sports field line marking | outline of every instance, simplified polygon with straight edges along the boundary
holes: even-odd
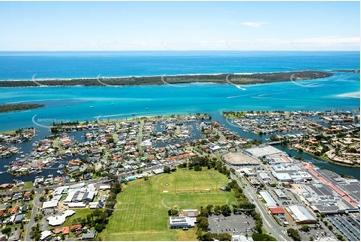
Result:
[[[168,209],[172,209],[164,204],[164,199],[166,198],[163,198],[161,202],[162,206]]]
[[[131,232],[125,232],[111,233],[108,234],[112,235],[116,235],[131,234],[155,234],[166,233],[169,231],[135,231]]]

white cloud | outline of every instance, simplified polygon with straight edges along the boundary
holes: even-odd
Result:
[[[242,22],[241,24],[246,26],[255,27],[259,27],[264,24],[267,24],[267,22]]]

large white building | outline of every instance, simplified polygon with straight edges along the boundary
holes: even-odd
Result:
[[[191,218],[185,217],[170,217],[169,222],[169,227],[172,228],[191,228],[195,226],[195,220]]]
[[[267,191],[260,191],[260,194],[265,201],[266,201],[266,205],[268,208],[277,207],[277,203]]]
[[[195,226],[196,219],[199,212],[197,209],[186,209],[188,210],[183,210],[180,216],[178,217],[170,217],[169,222],[169,227],[172,228],[191,228]]]
[[[244,151],[245,153],[257,158],[264,158],[269,155],[276,154],[284,152],[280,150],[269,145],[264,145],[266,146],[261,146],[253,148],[245,149]]]
[[[301,223],[305,224],[312,223],[316,223],[316,219],[304,206],[300,206],[294,205],[292,206],[286,207],[286,210],[289,215],[293,218],[296,223]]]

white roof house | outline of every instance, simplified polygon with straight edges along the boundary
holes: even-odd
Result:
[[[49,223],[49,225],[53,226],[57,226],[63,224],[65,222],[66,218],[67,217],[72,215],[76,213],[72,210],[67,210],[61,215],[51,216],[47,218],[47,219]]]
[[[275,189],[274,191],[279,198],[282,199],[287,199],[287,197],[285,193],[283,191],[279,189]]]
[[[42,208],[42,209],[53,208],[58,206],[58,201],[56,200],[52,200],[50,201],[44,202]]]
[[[315,223],[316,221],[315,217],[310,214],[304,206],[300,206],[294,205],[292,206],[286,207],[286,209],[288,212],[297,223]]]
[[[100,185],[99,189],[101,190],[105,190],[110,189],[110,185]]]
[[[259,176],[260,176],[262,180],[270,180],[270,179],[269,175],[265,172],[261,172],[260,174],[259,172]]]
[[[169,222],[169,227],[172,228],[187,228],[194,227],[195,225],[195,219],[186,217],[170,217]]]
[[[269,208],[273,207],[277,207],[277,203],[276,202],[272,197],[267,191],[260,191],[260,194],[262,197],[266,202],[266,206]]]
[[[158,169],[153,170],[153,173],[157,175],[158,174],[164,173],[164,170],[160,168]]]
[[[59,202],[62,196],[63,195],[54,195],[52,199],[51,200],[51,201],[55,201]]]
[[[69,203],[66,205],[70,208],[82,208],[86,207],[86,204],[85,204],[81,202],[72,202],[74,203]]]
[[[96,209],[98,206],[98,202],[90,202],[89,204],[89,208],[92,209]]]
[[[69,189],[74,189],[81,188],[85,186],[85,185],[84,181],[83,183],[79,183],[75,184],[69,186]]]
[[[75,191],[70,191],[69,190],[68,195],[64,201],[63,201],[66,205],[66,203],[70,203],[71,202],[73,198],[76,193]]]
[[[291,176],[287,173],[279,173],[272,171],[272,174],[278,181],[283,182],[287,182],[292,181],[292,180]]]
[[[41,234],[40,240],[45,240],[46,239],[52,235],[50,230],[45,230],[47,231],[42,231]]]

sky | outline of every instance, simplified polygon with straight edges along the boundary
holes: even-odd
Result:
[[[297,51],[360,50],[360,4],[357,0],[352,2],[0,2],[0,51],[97,51],[150,50],[241,50],[245,51],[280,50]]]

